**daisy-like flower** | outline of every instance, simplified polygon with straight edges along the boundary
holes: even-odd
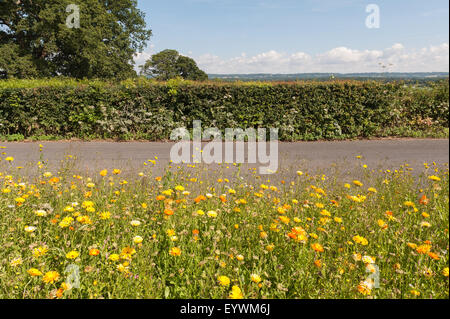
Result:
[[[230,282],[231,282],[229,278],[230,277],[224,276],[218,276],[217,281],[218,279],[219,284],[222,286],[229,286]]]
[[[96,256],[100,254],[100,253],[99,249],[93,248],[89,250],[89,255],[92,256]]]
[[[40,246],[36,248],[34,248],[32,253],[34,258],[38,258],[45,255],[47,253],[48,249],[48,247],[44,246]]]
[[[133,242],[136,244],[139,244],[143,242],[143,238],[140,236],[136,236],[133,238]]]
[[[16,267],[22,264],[23,260],[22,262],[22,258],[18,257],[13,259],[10,262],[10,266],[12,267]]]
[[[363,183],[357,180],[355,180],[354,179],[353,184],[359,187],[362,187],[363,185]]]
[[[362,282],[356,287],[361,294],[366,295],[370,295],[373,287],[373,281],[369,280],[367,280]]]
[[[252,282],[256,283],[260,283],[262,280],[260,275],[256,274],[251,274],[251,276],[250,277]]]
[[[24,228],[25,232],[32,233],[36,230],[36,227],[34,226],[25,226]]]
[[[441,180],[438,176],[433,175],[431,176],[430,176],[427,178],[433,181],[440,181]]]
[[[47,216],[47,212],[44,210],[36,210],[35,213],[35,215],[39,217],[43,217]]]
[[[373,257],[369,256],[364,256],[363,255],[362,260],[365,264],[373,264],[375,263],[375,259]]]
[[[129,223],[133,226],[136,227],[142,224],[141,223],[141,222],[137,220],[133,220]]]
[[[207,214],[207,216],[213,218],[217,217],[217,212],[213,211],[208,211]]]
[[[449,277],[449,267],[445,267],[442,271],[442,275],[446,277]]]
[[[74,259],[78,257],[79,256],[79,252],[75,251],[71,251],[67,253],[66,256],[67,259]]]
[[[353,241],[364,246],[368,244],[368,243],[367,239],[361,236],[357,235],[353,237]]]
[[[317,243],[313,243],[312,245],[311,243],[311,247],[314,251],[319,252],[323,252],[324,250],[323,246],[321,244]]]
[[[34,277],[39,276],[43,275],[41,274],[43,273],[39,270],[35,268],[31,268],[27,271],[29,275]]]
[[[59,280],[60,276],[58,272],[56,271],[50,271],[46,273],[45,274],[42,279],[44,283],[47,283],[52,284],[57,281]]]
[[[118,261],[120,258],[121,257],[117,254],[111,254],[108,258],[109,260],[115,262],[113,261]]]
[[[229,295],[229,298],[232,299],[243,299],[244,297],[242,291],[238,286],[234,285],[233,287],[232,285],[232,289]]]
[[[169,250],[169,254],[173,256],[180,256],[181,254],[181,249],[177,247],[173,247]]]

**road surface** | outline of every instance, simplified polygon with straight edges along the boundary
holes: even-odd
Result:
[[[406,163],[415,170],[421,170],[425,162],[429,163],[448,164],[449,160],[449,140],[445,139],[381,139],[377,140],[333,141],[278,143],[278,171],[294,170],[300,169],[308,171],[326,170],[335,165],[350,169],[355,165],[365,164],[372,169],[394,169]],[[0,142],[0,146],[4,147],[2,157],[10,156],[14,157],[13,167],[23,166],[25,171],[34,167],[41,157],[49,162],[49,168],[60,169],[68,164],[61,165],[61,161],[68,155],[75,157],[75,167],[82,171],[95,172],[105,168],[109,169],[118,168],[130,172],[140,171],[144,167],[143,163],[158,156],[156,167],[162,168],[169,164],[170,150],[174,143],[158,142],[106,142],[102,141],[84,142],[73,141],[63,142],[56,141],[54,142]],[[1,160],[2,166],[0,171],[4,171],[5,161]],[[39,144],[43,145],[42,154],[39,150]],[[257,163],[253,167],[264,166]],[[355,159],[359,155],[363,159]]]

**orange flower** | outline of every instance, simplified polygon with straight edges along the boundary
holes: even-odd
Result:
[[[431,245],[425,244],[423,245],[421,245],[416,248],[416,251],[421,254],[427,254],[431,249]]]
[[[89,255],[94,256],[95,256],[99,255],[100,251],[98,249],[92,248],[94,249],[90,249],[89,254]]]
[[[224,203],[227,201],[227,200],[225,195],[220,195],[219,197],[223,204]]]
[[[198,195],[200,196],[197,196],[194,200],[195,203],[199,203],[201,201],[205,201],[206,199],[206,197],[202,195]]]
[[[426,195],[424,195],[420,198],[419,203],[423,205],[427,205],[429,202],[429,200]]]
[[[316,260],[314,261],[315,267],[316,265],[319,269],[320,268],[322,267],[322,263],[321,260]]]
[[[156,198],[157,201],[161,201],[165,199],[165,196],[163,195],[158,195]]]
[[[440,259],[438,254],[432,252],[428,252],[427,255],[433,259],[435,260],[439,260]]]
[[[170,249],[169,254],[173,256],[180,256],[181,254],[181,249],[177,247],[174,247]]]
[[[58,183],[60,180],[58,177],[54,177],[50,179],[49,182],[49,183],[53,185],[54,184]]]
[[[319,252],[323,252],[324,250],[322,245],[318,243],[315,243],[311,245],[311,247],[314,251]]]
[[[192,234],[196,236],[197,235],[199,234],[199,230],[198,229],[194,229],[192,232]]]
[[[165,209],[164,212],[165,215],[170,216],[174,214],[174,211],[170,209]]]

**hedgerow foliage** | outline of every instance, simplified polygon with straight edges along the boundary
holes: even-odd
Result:
[[[403,136],[409,132],[448,129],[449,99],[449,84],[447,80],[422,86],[406,85],[402,83],[363,82],[351,81],[270,83],[255,82],[245,83],[194,82],[178,80],[159,82],[144,79],[130,80],[114,83],[95,81],[78,81],[70,80],[18,80],[0,81],[0,135],[20,134],[26,137],[41,135],[50,135],[68,138],[108,138],[162,140],[169,138],[171,130],[178,127],[192,127],[192,120],[201,120],[203,128],[212,126],[221,129],[229,128],[270,127],[279,128],[279,138],[286,141],[299,140],[336,139],[383,136]]]

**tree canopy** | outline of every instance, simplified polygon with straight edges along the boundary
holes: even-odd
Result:
[[[7,78],[46,77],[59,75],[78,78],[125,78],[136,75],[133,58],[135,53],[142,51],[151,35],[151,30],[147,29],[143,12],[137,9],[137,0],[4,0],[0,6],[0,77]],[[79,27],[68,27],[66,21],[71,14],[67,7],[72,4],[76,4],[79,9]]]
[[[201,81],[207,80],[208,78],[207,74],[203,71],[199,69],[195,61],[191,58],[181,55],[175,50],[169,50],[169,49],[160,52],[152,56],[141,68],[141,74],[153,77],[159,80],[169,80],[177,77],[181,77],[188,80]]]

